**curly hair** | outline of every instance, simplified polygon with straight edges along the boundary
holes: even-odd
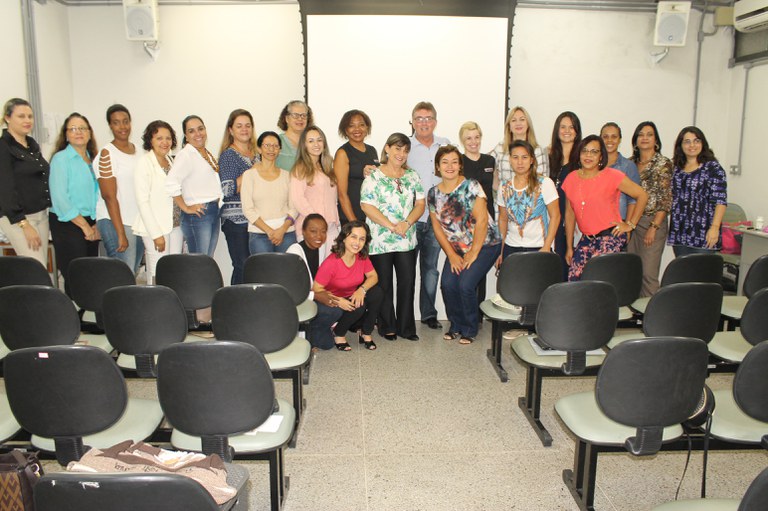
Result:
[[[347,223],[342,226],[339,234],[334,241],[331,252],[341,258],[345,253],[344,241],[351,233],[354,228],[362,228],[365,230],[366,236],[365,242],[358,254],[362,260],[368,258],[368,253],[371,237],[370,230],[367,224],[359,220],[355,220]]]

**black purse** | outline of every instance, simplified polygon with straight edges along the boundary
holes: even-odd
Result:
[[[32,488],[44,473],[36,453],[14,450],[7,453],[0,454],[0,511],[35,511]]]

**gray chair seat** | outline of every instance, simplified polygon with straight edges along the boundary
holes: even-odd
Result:
[[[737,296],[729,295],[723,297],[723,303],[721,309],[721,314],[729,318],[736,319],[741,319],[745,307],[748,301],[748,297],[743,295]]]
[[[317,316],[317,305],[315,301],[311,299],[307,299],[296,306],[299,322],[303,323],[312,319]]]
[[[516,322],[520,320],[521,316],[519,312],[509,311],[504,310],[496,306],[490,298],[481,302],[480,307],[481,311],[492,321],[512,322]]]
[[[651,297],[640,297],[631,304],[630,307],[639,313],[644,314]]]
[[[608,342],[607,346],[609,349],[613,349],[618,345],[628,340],[642,338],[646,337],[641,329],[633,329],[630,331],[624,331],[622,334],[616,335]]]
[[[634,314],[630,307],[626,306],[622,306],[620,307],[619,308],[619,315],[618,317],[619,321],[624,321],[628,320],[632,318]]]
[[[134,356],[124,353],[119,353],[116,362],[118,366],[122,369],[131,370],[131,371],[136,370],[136,361]],[[192,334],[188,334],[185,338],[183,342],[194,342],[207,341],[216,340],[209,338],[205,338]],[[155,355],[155,363],[157,363],[158,355]]]
[[[655,508],[651,511],[738,511],[740,503],[740,499],[693,499],[689,500],[684,500],[669,502]]]
[[[0,395],[0,442],[8,439],[14,436],[21,428],[21,427],[16,420],[12,412],[5,392],[1,392]]]
[[[270,353],[264,353],[264,356],[269,365],[271,371],[275,371],[295,368],[305,364],[310,355],[311,349],[310,343],[305,339],[301,337],[296,337],[288,346],[278,351]]]
[[[0,360],[2,360],[10,351],[10,349],[2,342],[2,338],[0,338]]]
[[[716,405],[713,414],[711,432],[713,437],[740,443],[760,443],[762,437],[768,434],[768,422],[763,422],[751,417],[743,411],[737,404],[731,389],[713,390]]]
[[[725,361],[734,362],[741,362],[753,345],[746,341],[742,335],[740,330],[732,331],[717,332],[708,346],[710,353]]]
[[[236,455],[243,454],[250,454],[271,451],[287,444],[292,435],[295,417],[295,412],[291,404],[281,399],[277,399],[280,410],[272,415],[283,418],[276,433],[260,432],[252,432],[228,436],[229,445],[235,450]],[[202,442],[200,437],[189,435],[178,430],[174,429],[171,435],[171,443],[174,448],[198,452],[202,451]]]
[[[606,416],[599,407],[593,390],[563,397],[556,402],[555,409],[562,420],[567,424],[569,429],[579,438],[590,443],[598,445],[622,445],[626,439],[636,434],[636,428],[622,425]],[[680,437],[684,433],[681,425],[677,424],[663,428],[663,441],[670,441]]]
[[[566,355],[539,355],[531,345],[528,336],[523,335],[514,340],[510,346],[515,355],[528,364],[539,367],[557,369],[561,368],[567,359]],[[586,360],[586,367],[593,367],[601,365],[606,355],[587,355]]]
[[[105,334],[100,334],[82,333],[78,338],[75,343],[77,344],[94,346],[108,353],[112,353],[114,351],[114,347],[110,344]]]
[[[163,412],[157,400],[136,398],[129,398],[124,412],[120,419],[111,427],[96,434],[83,436],[83,443],[92,447],[102,449],[110,447],[118,443],[129,439],[139,441],[150,437],[163,420]],[[55,451],[54,439],[32,435],[31,440],[32,445],[39,449],[51,452]]]

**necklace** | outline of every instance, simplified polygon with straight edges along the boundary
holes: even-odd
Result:
[[[580,200],[580,206],[581,216],[583,217],[585,208],[587,201],[584,193],[583,186],[584,181],[589,181],[593,180],[599,176],[599,172],[593,176],[586,177],[583,171],[581,169],[578,171],[579,183],[578,188]]]
[[[219,168],[218,164],[216,160],[213,155],[204,147],[202,151],[198,149],[199,154],[200,154],[217,174],[219,172]]]

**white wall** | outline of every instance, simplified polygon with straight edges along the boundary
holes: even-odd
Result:
[[[23,34],[20,2],[16,1],[0,2],[0,17],[3,21],[2,37],[3,45],[3,77],[0,81],[0,104],[13,97],[27,98],[27,86]]]

